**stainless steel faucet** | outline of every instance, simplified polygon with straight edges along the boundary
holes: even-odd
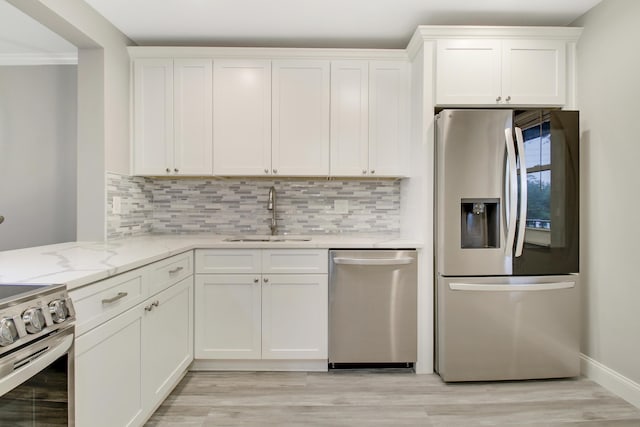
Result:
[[[277,224],[276,211],[276,190],[274,186],[269,188],[268,203],[267,209],[272,211],[272,215],[270,227],[271,235],[276,235],[278,226]]]

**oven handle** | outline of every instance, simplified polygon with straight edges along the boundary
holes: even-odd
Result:
[[[4,395],[32,377],[69,351],[73,343],[74,336],[73,326],[62,331],[43,340],[30,345],[10,355],[3,358],[0,362],[0,396]]]

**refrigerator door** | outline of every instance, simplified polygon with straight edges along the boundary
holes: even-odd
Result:
[[[443,275],[512,275],[513,242],[515,238],[517,196],[516,155],[512,127],[513,110],[444,110],[437,116],[436,155],[436,213],[437,271]]]
[[[573,377],[579,375],[579,300],[578,277],[574,275],[530,277],[486,277],[480,278],[458,277],[438,278],[436,315],[437,329],[436,369],[444,381],[473,381]]]
[[[565,274],[578,272],[579,252],[579,113],[575,111],[543,110],[528,110],[514,112],[514,128],[519,147],[518,176],[527,178],[517,180],[522,184],[519,189],[518,223],[513,274],[520,275]]]

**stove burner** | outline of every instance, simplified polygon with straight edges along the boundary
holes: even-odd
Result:
[[[20,295],[24,293],[29,293],[52,285],[48,284],[26,284],[28,283],[4,284],[0,283],[0,304],[3,303],[5,299],[12,298]]]

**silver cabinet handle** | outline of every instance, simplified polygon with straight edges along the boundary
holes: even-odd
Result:
[[[505,102],[510,102],[511,101],[511,97],[509,96],[507,96],[505,100],[507,101]]]
[[[371,170],[370,174],[371,172],[371,174],[375,174],[375,170]]]
[[[381,258],[377,259],[373,258],[351,258],[337,257],[333,259],[334,264],[353,265],[403,265],[410,264],[415,260],[412,258]]]
[[[449,289],[456,291],[506,291],[510,292],[529,291],[556,290],[575,288],[575,282],[557,282],[555,283],[523,284],[491,284],[479,283],[475,284],[465,283],[449,283]]]
[[[264,279],[263,277],[263,282],[266,283],[270,282],[269,281],[269,279],[265,277]]]
[[[126,292],[118,292],[117,295],[111,298],[102,299],[102,304],[109,304],[119,300],[127,296],[129,294]]]
[[[259,283],[259,279],[258,278],[254,278],[254,283]]]
[[[166,172],[169,173],[170,173],[170,168],[166,168]]]
[[[277,169],[273,169],[273,173],[276,174],[278,173]]]
[[[178,168],[174,168],[174,172],[178,173],[179,171],[179,169]]]
[[[269,173],[269,169],[264,168],[266,169],[264,169],[265,174],[268,174]]]
[[[169,274],[174,274],[184,269],[184,267],[180,266],[178,267],[177,267],[173,269],[168,271]]]
[[[144,308],[145,311],[150,312],[152,311],[154,307],[158,307],[160,303],[158,302],[160,301],[156,300]]]
[[[364,168],[362,171],[362,174],[366,174],[367,172],[366,168],[365,170]]]
[[[5,218],[4,216],[0,215],[0,224],[2,224],[4,222]]]
[[[500,102],[502,98],[503,97],[499,96],[496,98],[496,102]]]

